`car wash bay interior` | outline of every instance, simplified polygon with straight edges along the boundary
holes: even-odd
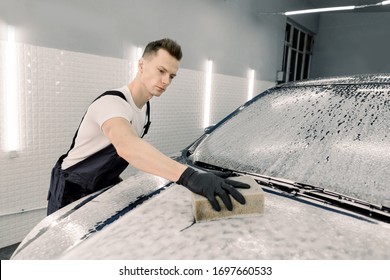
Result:
[[[388,72],[390,40],[390,10],[372,9],[287,16],[282,13],[287,11],[331,6],[372,4],[380,1],[347,0],[343,1],[277,0],[258,1],[248,0],[174,0],[122,1],[115,3],[87,1],[2,0],[0,4],[0,190],[0,248],[13,248],[46,214],[46,201],[51,169],[58,157],[68,149],[73,135],[88,104],[98,95],[108,89],[117,88],[128,83],[135,74],[135,64],[146,42],[164,37],[174,38],[182,45],[184,55],[178,75],[163,97],[152,100],[152,127],[146,139],[167,155],[177,152],[200,136],[205,126],[215,123],[253,96],[281,81],[298,79],[353,74]],[[305,42],[303,50],[287,38],[286,26],[290,26],[291,40],[296,36]],[[300,54],[310,56],[310,61],[296,58]],[[124,174],[124,178],[135,171],[129,167]],[[293,62],[303,64],[301,72]]]

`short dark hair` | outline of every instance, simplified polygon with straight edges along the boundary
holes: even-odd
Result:
[[[158,49],[163,49],[167,51],[170,55],[174,57],[179,61],[181,60],[182,56],[181,46],[175,41],[171,39],[167,38],[166,38],[155,41],[153,41],[147,44],[147,46],[146,46],[143,54],[142,57],[144,57],[148,55],[157,53]]]

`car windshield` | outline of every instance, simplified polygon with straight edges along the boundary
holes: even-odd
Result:
[[[286,86],[272,89],[259,95],[243,109],[234,114],[219,126],[197,147],[192,156],[194,161],[199,161],[229,169],[287,179],[320,187],[377,204],[390,206],[390,136],[389,132],[390,122],[390,84],[371,84],[357,85],[314,85]]]

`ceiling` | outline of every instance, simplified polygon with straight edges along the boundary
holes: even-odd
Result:
[[[335,7],[342,6],[352,6],[350,5],[359,6],[364,6],[362,7],[354,10],[348,11],[351,12],[355,12],[353,13],[360,12],[390,12],[390,4],[388,5],[382,5],[376,6],[374,5],[383,1],[381,0],[307,0],[308,4],[309,3],[315,8]],[[367,5],[369,6],[367,7],[363,7]],[[342,11],[345,12],[349,12],[347,11]]]

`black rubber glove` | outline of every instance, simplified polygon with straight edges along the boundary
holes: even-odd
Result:
[[[208,199],[214,210],[219,211],[221,210],[221,208],[217,201],[215,196],[218,195],[222,200],[228,210],[230,211],[233,209],[231,200],[228,194],[232,195],[235,200],[242,204],[245,204],[245,199],[241,193],[234,188],[249,188],[251,187],[247,184],[219,177],[212,173],[206,172],[199,172],[189,167],[183,172],[177,183],[184,186],[193,192],[206,197]]]

